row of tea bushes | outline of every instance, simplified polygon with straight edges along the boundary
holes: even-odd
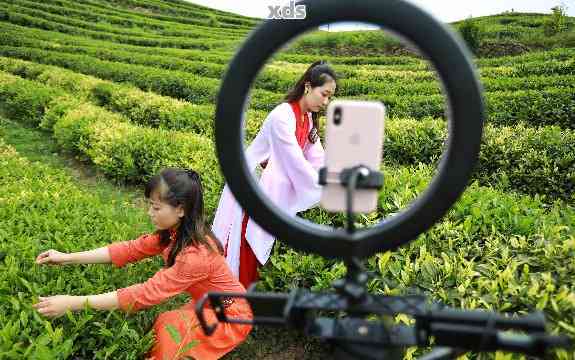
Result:
[[[196,26],[212,26],[216,25],[226,31],[230,30],[245,31],[249,31],[253,26],[238,24],[237,18],[225,23],[219,22],[214,23],[212,19],[212,14],[208,14],[207,16],[200,18],[175,16],[171,16],[149,12],[142,13],[142,12],[126,10],[120,7],[111,5],[109,2],[103,1],[98,1],[88,0],[81,2],[85,5],[89,5],[90,9],[97,8],[98,10],[107,12],[112,11],[116,14],[120,13],[131,18],[148,19],[152,19],[161,21],[165,23],[173,23]],[[48,0],[51,1],[58,1],[56,0]]]
[[[171,166],[196,169],[202,175],[205,191],[214,194],[219,192],[223,183],[212,142],[203,136],[191,133],[149,128],[131,124],[121,116],[72,97],[62,95],[60,91],[23,80],[4,75],[1,79],[0,104],[13,119],[43,128],[53,132],[58,144],[67,150],[80,154],[81,159],[94,163],[106,175],[120,182],[129,183],[144,183],[153,174],[163,167]],[[206,209],[214,210],[217,203],[216,198],[207,198]],[[37,109],[33,118],[27,118],[31,112],[16,111],[15,108],[24,108]]]
[[[85,16],[89,14],[105,19],[108,23],[120,25],[127,27],[139,27],[154,30],[164,29],[168,30],[193,29],[206,29],[213,31],[214,29],[211,17],[205,18],[184,19],[185,22],[177,21],[165,21],[157,18],[157,14],[147,14],[131,11],[127,11],[116,6],[110,6],[111,3],[90,1],[84,1],[80,3],[64,0],[44,0],[39,4],[50,4],[54,7],[58,7],[62,11],[73,11],[81,13]],[[218,22],[217,25],[219,29],[223,30],[227,33],[244,34],[250,29],[233,24],[229,24]],[[38,4],[39,0],[34,3]]]
[[[15,37],[20,37],[25,33],[28,40],[43,40],[52,42],[56,41],[63,45],[105,48],[109,50],[129,48],[131,52],[147,54],[167,54],[172,58],[187,59],[216,63],[225,65],[229,62],[233,53],[226,51],[213,51],[209,52],[168,48],[158,48],[152,49],[148,47],[119,44],[49,31],[23,27],[3,22],[0,26],[4,31],[5,35],[12,35],[3,41],[9,39],[13,42]],[[494,59],[477,59],[476,63],[484,73],[484,77],[488,75],[497,78],[503,76],[524,76],[536,74],[543,74],[552,75],[563,74],[568,75],[573,73],[573,53],[571,49],[557,49],[548,51],[532,52],[524,55]],[[373,62],[384,65],[357,65],[357,57],[321,57],[336,65],[337,71],[347,77],[357,76],[366,77],[372,77],[376,80],[391,80],[386,74],[390,71],[412,72],[408,77],[419,74],[429,80],[435,79],[430,66],[424,60],[406,56],[386,56],[375,58],[363,58],[363,63],[368,64]],[[311,63],[317,60],[317,56],[279,53],[272,57],[278,61],[298,62],[282,65],[281,68],[301,72]],[[527,66],[523,68],[515,68],[519,65]],[[344,64],[356,65],[352,67]],[[544,63],[548,66],[540,66]]]
[[[512,189],[531,194],[544,194],[551,199],[558,198],[573,202],[575,171],[575,132],[555,127],[531,128],[520,124],[513,127],[494,127],[488,124],[485,129],[480,159],[475,176],[480,182],[504,189]],[[106,83],[90,83],[84,80],[88,89],[83,89],[97,98],[101,104],[119,110],[125,116],[124,120],[150,127],[152,119],[162,119],[168,124],[159,130],[173,131],[170,126],[190,117],[197,119],[196,127],[189,126],[185,130],[191,130],[207,139],[213,138],[210,125],[213,121],[213,108],[199,108],[191,104],[177,103],[168,98],[162,98]],[[441,154],[446,137],[445,124],[440,120],[391,119],[387,122],[384,149],[384,163],[400,164],[435,163]],[[49,88],[39,87],[37,83],[6,76],[7,82],[0,90],[8,109],[12,109],[13,117],[44,122],[43,127],[50,129],[62,114],[62,110],[48,111],[46,119],[42,120],[44,108],[49,107],[56,109],[67,108],[69,102],[58,94],[51,96]],[[265,114],[248,113],[248,142],[254,136]],[[47,82],[52,84],[59,79],[57,72],[46,73],[53,78]],[[74,84],[82,84],[82,81],[67,81]],[[26,109],[21,115],[16,109]],[[134,168],[130,173],[139,173]],[[77,105],[77,98],[71,102]]]
[[[104,33],[144,37],[148,38],[157,37],[169,39],[173,36],[166,34],[156,34],[152,33],[147,29],[142,29],[130,27],[116,26],[98,21],[98,17],[91,13],[84,13],[65,8],[61,8],[50,5],[40,4],[32,1],[20,0],[2,0],[1,3],[10,4],[8,8],[13,11],[23,15],[38,17],[55,23],[67,25],[78,28],[96,31]],[[172,37],[190,37],[210,39],[219,39],[240,40],[242,36],[224,34],[218,33],[201,28],[196,30],[190,29]]]
[[[490,186],[502,190],[513,190],[528,194],[538,194],[549,199],[562,199],[575,205],[575,131],[553,126],[534,128],[519,123],[513,126],[494,126],[490,124],[485,124],[482,144],[474,177],[482,185]],[[444,122],[437,119],[416,120],[412,119],[390,119],[386,123],[384,147],[383,151],[384,163],[391,164],[406,165],[424,163],[437,165],[437,161],[442,153],[447,134]]]
[[[215,109],[213,105],[198,105],[140,90],[127,85],[114,83],[53,66],[38,64],[20,60],[0,57],[0,70],[31,80],[81,96],[97,105],[122,114],[132,123],[154,128],[190,131],[213,139],[213,125],[215,118]],[[245,115],[246,124],[244,128],[246,133],[246,141],[251,141],[256,134],[267,113],[249,109]]]
[[[486,309],[523,315],[536,310],[544,311],[551,330],[575,338],[575,286],[572,279],[575,275],[575,263],[569,261],[575,254],[575,208],[560,202],[549,206],[536,197],[523,196],[480,186],[474,181],[443,219],[411,243],[396,251],[380,253],[366,260],[366,269],[375,277],[367,283],[370,292],[390,295],[425,294],[434,300],[457,308]],[[310,287],[313,291],[328,290],[333,280],[342,277],[346,272],[342,262],[326,259],[278,245],[274,250],[268,266],[262,267],[260,290],[285,291],[294,287]],[[435,168],[421,165],[408,167],[384,167],[386,194],[380,194],[380,215],[388,217],[404,209],[428,186]],[[327,225],[341,226],[340,218],[332,222],[318,208],[305,213],[305,218],[312,221],[322,218]],[[570,359],[571,352],[559,351],[554,353],[557,359]],[[382,216],[369,218],[368,224],[372,225],[381,220]]]
[[[157,173],[162,167],[172,167],[193,168],[201,174],[206,193],[215,194],[219,192],[223,183],[212,142],[201,136],[189,133],[146,128],[132,125],[119,116],[87,103],[72,104],[53,125],[54,137],[64,149],[80,153],[98,167],[106,175],[122,182],[143,183],[153,174]],[[217,205],[215,198],[207,197],[205,206],[211,212]]]
[[[260,23],[261,20],[253,18],[243,17],[238,15],[210,9],[205,7],[200,9],[200,6],[194,4],[178,3],[163,4],[158,2],[153,2],[138,0],[118,0],[117,3],[129,8],[138,7],[148,9],[153,13],[159,13],[180,18],[180,17],[191,18],[200,18],[211,15],[215,16],[218,21],[234,24],[249,28],[253,27]],[[100,3],[105,3],[107,2],[96,1]]]
[[[525,63],[545,63],[548,61],[564,61],[573,59],[575,56],[575,48],[558,48],[542,51],[533,51],[517,56],[506,56],[491,58],[485,58],[477,59],[476,62],[479,66],[514,66]]]
[[[82,54],[102,60],[129,64],[144,65],[162,69],[182,71],[204,77],[219,79],[223,77],[226,70],[224,65],[216,63],[169,58],[163,55],[138,54],[131,51],[62,45],[54,47],[53,41],[35,40],[27,36],[12,33],[2,35],[4,45],[10,45],[40,50],[57,51],[63,53]],[[433,95],[440,94],[441,90],[439,82],[434,73],[405,71],[375,70],[370,71],[353,69],[346,66],[335,65],[334,68],[341,77],[338,82],[338,96],[359,96],[363,94],[382,94],[403,96],[418,95]],[[562,71],[572,72],[569,68],[569,64],[564,61],[562,70],[550,75],[535,75],[528,73],[524,76],[518,77],[514,74],[503,76],[499,74],[508,70],[499,68],[493,70],[499,72],[491,77],[484,76],[481,80],[484,90],[488,92],[501,91],[510,92],[520,90],[540,90],[551,88],[575,87],[574,79]],[[274,92],[285,92],[296,82],[307,67],[297,67],[272,64],[263,70],[255,80],[254,84],[256,88],[268,90]],[[484,68],[482,72],[492,72],[490,68]]]
[[[149,48],[132,46],[128,48],[112,43],[86,39],[78,37],[15,26],[8,24],[1,24],[5,31],[2,38],[5,45],[11,45],[50,49],[57,49],[62,52],[81,51],[91,55],[98,54],[97,49],[107,48],[103,54],[107,59],[141,64],[154,65],[161,68],[190,71],[200,75],[220,78],[223,74],[225,65],[230,59],[230,53],[210,52],[207,58],[194,58],[206,56],[196,52],[192,52],[175,49],[156,49],[155,56],[149,58],[137,55],[154,55]],[[437,80],[435,75],[424,62],[419,61],[416,71],[412,65],[393,65],[381,67],[367,66],[350,66],[338,64],[334,64],[335,71],[344,79],[359,80],[364,80],[366,86],[376,86],[381,81],[396,83],[406,81],[433,82]],[[517,57],[518,62],[517,66],[481,66],[480,69],[483,74],[483,81],[488,82],[498,80],[502,77],[510,78],[534,76],[568,75],[573,72],[573,62],[568,59],[558,59],[548,62],[542,69],[540,61],[533,61],[526,63],[520,61],[521,57]],[[309,64],[318,59],[312,58],[309,63],[301,64],[292,64],[281,61],[271,62],[261,74],[263,86],[270,80],[277,82],[292,84],[295,78],[303,73]],[[205,67],[207,63],[220,64],[208,73],[202,74],[194,72],[197,61]],[[126,52],[136,55],[134,59],[127,59]],[[486,85],[497,91],[497,83]],[[162,57],[156,55],[170,55],[170,58]],[[55,41],[59,43],[57,47]]]
[[[66,150],[77,153],[82,160],[91,162],[106,175],[119,182],[128,183],[144,183],[151,175],[156,173],[163,167],[175,167],[192,168],[201,173],[206,193],[206,210],[212,213],[217,205],[217,197],[223,184],[212,141],[202,136],[187,132],[148,128],[131,124],[123,117],[73,97],[63,95],[60,91],[43,85],[0,73],[0,105],[14,120],[51,131],[59,145]],[[19,107],[38,110],[25,112],[14,110]]]
[[[220,30],[205,26],[188,26],[180,24],[168,23],[160,21],[155,21],[149,18],[145,20],[127,16],[123,16],[116,12],[110,11],[106,12],[94,7],[88,7],[84,5],[75,6],[70,3],[62,0],[37,2],[25,0],[3,0],[4,2],[13,4],[26,5],[26,9],[34,9],[47,12],[48,13],[91,22],[94,23],[107,23],[111,28],[128,29],[140,29],[140,31],[144,31],[146,35],[187,36],[195,34],[199,31],[204,32],[204,36],[208,34],[214,35],[219,33],[221,38],[229,37],[233,38],[245,36],[245,31],[239,32],[228,28],[224,34]]]
[[[94,22],[75,19],[69,15],[71,14],[62,15],[54,14],[48,11],[50,8],[31,2],[32,3],[27,3],[11,0],[2,0],[0,2],[3,6],[4,11],[8,11],[17,15],[25,16],[29,16],[42,19],[58,25],[63,25],[85,30],[100,32],[100,33],[114,35],[112,34],[141,37],[155,37],[148,32],[147,32],[136,29],[118,27],[110,25],[94,23]],[[42,9],[38,9],[39,5],[43,7]]]
[[[3,183],[0,190],[10,206],[1,206],[2,217],[14,224],[6,229],[16,238],[26,233],[27,240],[2,245],[8,252],[2,284],[10,289],[1,304],[5,339],[10,344],[29,343],[28,354],[72,354],[95,357],[91,352],[96,348],[100,356],[115,354],[120,348],[123,353],[142,354],[151,344],[151,334],[147,332],[158,309],[142,312],[135,316],[126,318],[123,314],[88,311],[48,322],[30,307],[35,296],[66,293],[76,295],[108,291],[144,280],[153,273],[151,263],[130,266],[126,269],[108,269],[107,265],[68,268],[56,267],[36,268],[26,272],[36,254],[48,248],[57,248],[62,251],[78,251],[103,246],[110,242],[133,238],[150,230],[145,227],[145,210],[136,211],[120,199],[101,199],[92,191],[84,192],[73,186],[65,176],[45,166],[22,159],[10,148],[1,144],[0,155],[2,177],[19,179]],[[367,260],[367,269],[378,277],[368,283],[371,293],[399,294],[426,293],[434,300],[453,306],[471,309],[483,308],[520,314],[537,309],[544,310],[553,330],[575,336],[575,290],[570,280],[575,274],[575,268],[565,260],[575,255],[575,240],[572,227],[573,209],[556,204],[549,209],[537,199],[504,193],[478,186],[474,182],[443,220],[414,242],[394,253],[380,253]],[[260,289],[283,292],[294,286],[309,286],[315,291],[327,289],[332,281],[344,275],[345,270],[341,263],[287,249],[279,241],[269,262],[262,270]],[[388,216],[404,207],[428,185],[434,169],[420,166],[416,168],[384,168],[387,193],[380,205]],[[26,351],[20,346],[11,346],[11,354],[15,359]],[[568,359],[568,354],[558,352],[557,359]],[[314,209],[306,214],[312,221]],[[32,202],[36,204],[31,212],[28,205]],[[28,218],[26,225],[18,220]]]
[[[513,125],[521,122],[536,127],[548,125],[555,125],[568,129],[575,129],[575,92],[569,87],[563,88],[547,88],[543,90],[526,90],[494,92],[484,94],[486,109],[486,122],[496,125]],[[395,117],[411,117],[420,119],[427,117],[445,118],[447,97],[442,95],[420,96],[403,96],[368,95],[357,97],[349,97],[353,99],[382,101],[386,106],[389,115]]]
[[[102,39],[115,42],[136,45],[156,47],[172,47],[185,49],[187,48],[207,50],[218,48],[229,48],[237,45],[237,41],[193,39],[182,40],[181,38],[158,38],[111,34],[107,34],[99,31],[87,30],[34,17],[33,16],[23,15],[8,9],[0,9],[0,20],[24,26],[37,28],[71,34],[84,36],[96,39]]]
[[[23,46],[30,43],[47,42],[51,44],[52,49],[57,49],[62,46],[67,46],[81,48],[97,48],[111,50],[129,51],[136,54],[163,55],[176,59],[191,59],[219,64],[225,64],[229,61],[230,53],[217,50],[212,50],[208,52],[198,49],[188,49],[162,48],[116,43],[108,41],[88,38],[80,36],[33,28],[18,25],[4,22],[0,22],[1,35],[2,42],[8,44],[13,44],[16,46]]]
[[[125,64],[100,60],[84,55],[77,55],[7,46],[0,46],[0,55],[60,66],[79,72],[118,82],[128,82],[144,90],[150,90],[162,95],[174,97],[198,104],[213,104],[219,89],[219,80],[195,76],[179,71],[160,70],[153,67]],[[490,92],[486,94],[488,121],[494,124],[511,125],[521,121],[537,126],[546,125],[557,125],[571,129],[575,123],[572,110],[575,105],[575,93],[569,87],[553,89],[516,91],[510,92]],[[422,118],[427,116],[436,117],[444,117],[444,99],[443,95],[419,96],[415,95],[407,96],[371,94],[357,98],[382,101],[388,108],[388,115],[395,117],[409,117]],[[256,88],[251,93],[250,105],[253,110],[270,111],[283,100],[284,95]]]
[[[228,50],[213,49],[208,52],[200,50],[188,49],[166,48],[155,48],[126,44],[120,44],[109,41],[87,38],[80,36],[41,29],[31,28],[10,23],[0,23],[0,28],[6,33],[10,32],[11,35],[26,34],[29,39],[43,40],[56,42],[60,44],[73,46],[96,47],[111,49],[128,49],[136,53],[153,54],[166,54],[173,58],[188,59],[202,61],[207,61],[226,65],[234,54]],[[424,71],[428,68],[420,59],[406,56],[366,57],[338,57],[322,56],[322,58],[327,60],[331,63],[336,64],[361,65],[362,64],[376,64],[388,66],[401,66],[405,69]],[[290,54],[283,52],[274,54],[273,59],[279,61],[285,61],[310,64],[318,59],[317,55]],[[62,0],[49,0],[59,2]]]
[[[151,348],[154,339],[151,327],[157,315],[180,305],[186,300],[182,295],[162,304],[131,316],[119,311],[106,312],[93,310],[80,311],[55,319],[44,318],[31,305],[38,302],[38,296],[101,294],[145,281],[161,267],[159,259],[145,260],[140,264],[117,269],[108,264],[86,265],[39,266],[34,263],[38,254],[49,249],[70,252],[84,251],[105,246],[113,242],[134,239],[153,230],[145,211],[135,206],[132,197],[113,189],[105,191],[100,188],[86,188],[86,184],[80,184],[65,170],[30,160],[18,154],[12,146],[7,145],[0,126],[0,180],[0,213],[3,223],[0,250],[7,254],[2,263],[3,270],[0,274],[0,320],[2,324],[0,350],[3,359],[60,359],[71,358],[94,359],[117,358],[140,358]]]
[[[186,72],[162,70],[153,67],[138,65],[131,65],[99,60],[88,56],[67,54],[6,46],[0,46],[0,55],[22,59],[46,64],[55,65],[100,78],[117,82],[125,82],[133,84],[143,90],[150,90],[162,95],[169,96],[198,104],[214,104],[219,87],[219,80],[191,75]],[[251,94],[252,105],[254,109],[271,111],[276,104],[280,103],[284,95],[254,88]]]
[[[67,10],[70,6],[75,6],[76,11],[81,11],[78,9],[83,9],[83,13],[103,12],[110,16],[116,15],[120,13],[124,16],[129,18],[136,17],[145,20],[149,20],[152,16],[145,17],[143,14],[139,14],[134,12],[124,11],[118,8],[108,8],[108,10],[104,10],[106,4],[104,2],[97,5],[97,2],[92,2],[92,6],[85,3],[81,6],[76,4],[71,5],[69,2],[61,0],[49,0],[50,3],[60,6],[60,9]],[[346,57],[341,59],[329,57],[329,60],[337,62],[353,64],[364,63],[388,63],[388,57]],[[298,58],[306,62],[316,59],[314,56],[295,54],[285,54],[287,59],[293,59],[289,61],[297,61]],[[530,57],[534,59],[538,57],[537,52],[535,55],[529,54],[516,57],[515,63],[520,62]],[[498,64],[505,63],[500,61],[491,59],[482,59],[477,62],[481,65],[484,60],[486,64]],[[419,62],[422,60],[413,57],[405,56],[403,57],[393,57],[397,59],[408,59],[400,61]],[[561,53],[562,59],[567,59],[571,56]],[[542,57],[547,60],[552,54],[545,56]],[[209,28],[204,26],[197,28],[207,29]],[[205,30],[206,34],[211,31]],[[157,22],[157,24],[161,24],[163,22]],[[228,56],[228,59],[231,55],[231,52]],[[245,29],[243,34],[245,36]],[[89,10],[85,7],[88,6]],[[304,59],[311,59],[309,60],[303,60]],[[56,6],[52,6],[53,9]],[[211,26],[213,29],[214,25]]]
[[[0,72],[0,104],[6,116],[32,127],[38,127],[46,114],[46,110],[52,105],[57,104],[60,99],[64,96],[64,92],[60,90],[38,84],[31,81],[23,80],[19,77]]]

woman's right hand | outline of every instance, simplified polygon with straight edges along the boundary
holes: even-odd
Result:
[[[36,263],[38,264],[59,265],[63,265],[71,263],[70,258],[70,254],[60,252],[56,250],[50,249],[38,255],[36,259]]]

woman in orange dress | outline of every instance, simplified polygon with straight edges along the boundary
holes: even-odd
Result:
[[[50,317],[62,316],[67,310],[80,311],[86,303],[93,308],[101,310],[119,309],[130,313],[153,306],[183,292],[191,296],[190,302],[178,309],[161,313],[156,320],[153,327],[156,340],[152,349],[147,355],[151,359],[177,359],[185,356],[203,360],[218,359],[244,341],[251,330],[251,325],[220,323],[211,336],[205,336],[194,313],[195,304],[207,291],[228,292],[245,292],[245,288],[233,276],[225,260],[222,247],[205,224],[202,185],[198,174],[192,170],[176,169],[165,169],[158,175],[151,178],[145,189],[145,195],[150,201],[149,215],[156,228],[155,233],[143,235],[134,240],[119,242],[95,250],[67,254],[52,250],[41,253],[35,261],[39,264],[63,264],[112,263],[117,267],[156,255],[162,255],[166,266],[145,282],[100,295],[76,296],[60,295],[41,298],[34,306],[41,314]],[[224,303],[226,314],[233,318],[252,319],[253,315],[249,305],[244,299],[228,298]],[[207,307],[203,311],[209,325],[217,321],[215,313]],[[169,325],[177,329],[182,340],[176,344],[167,329]],[[183,352],[185,345],[194,340],[198,342],[190,349]]]

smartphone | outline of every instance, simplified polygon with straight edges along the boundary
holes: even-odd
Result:
[[[344,100],[335,100],[327,107],[327,120],[325,136],[325,160],[324,165],[327,169],[327,181],[322,190],[320,205],[328,211],[337,212],[346,211],[346,187],[339,183],[339,173],[344,169],[354,167],[358,165],[364,165],[379,172],[382,159],[385,114],[386,112],[384,104],[380,102]],[[354,191],[352,211],[356,213],[366,213],[374,211],[377,207],[378,189],[358,189]]]

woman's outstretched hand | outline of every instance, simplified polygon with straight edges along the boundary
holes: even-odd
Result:
[[[71,264],[70,254],[60,252],[56,250],[50,249],[38,255],[36,259],[36,264],[59,265]]]
[[[39,302],[32,305],[41,315],[48,317],[53,318],[61,316],[65,314],[67,310],[75,311],[81,308],[82,304],[82,297],[77,296],[63,295],[55,295],[57,296],[43,297],[39,297]]]

